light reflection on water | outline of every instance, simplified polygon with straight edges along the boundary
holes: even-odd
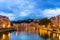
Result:
[[[8,32],[10,33],[1,34],[0,36],[0,40],[42,40],[44,39],[37,34],[32,34],[21,32],[11,32],[13,33]]]
[[[16,34],[17,33],[13,32],[11,37],[10,40],[41,40],[42,38],[38,36],[40,35],[37,34],[31,34],[20,32],[16,35]]]
[[[50,33],[49,31],[40,30],[38,34],[37,33],[33,33],[21,32],[16,31],[18,32],[11,32],[0,34],[0,40],[60,40],[60,38],[59,34],[54,33]]]

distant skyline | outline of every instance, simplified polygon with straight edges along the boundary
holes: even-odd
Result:
[[[0,15],[6,16],[9,17],[10,20],[20,20],[32,18],[42,18],[46,17],[49,18],[53,16],[59,15],[60,13],[60,0],[0,0]]]

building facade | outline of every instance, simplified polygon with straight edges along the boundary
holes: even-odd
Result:
[[[1,16],[0,14],[0,28],[7,28],[11,27],[10,23],[11,25],[9,18],[5,16]]]
[[[50,18],[53,28],[54,27],[60,27],[60,15],[53,17]]]

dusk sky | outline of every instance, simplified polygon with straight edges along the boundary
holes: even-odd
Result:
[[[9,17],[10,20],[20,20],[32,18],[42,18],[46,17],[51,18],[49,17],[55,16],[59,14],[60,14],[60,0],[0,0],[0,15],[6,16]]]

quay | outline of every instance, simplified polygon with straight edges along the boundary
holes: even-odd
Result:
[[[0,28],[0,33],[8,32],[15,31],[15,28]]]

